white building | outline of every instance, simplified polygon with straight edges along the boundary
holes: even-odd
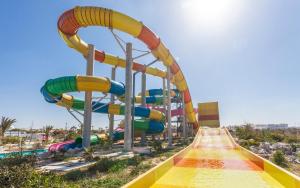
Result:
[[[286,129],[288,128],[288,124],[280,123],[282,124],[254,124],[251,126],[255,129],[274,129],[272,130],[279,129]]]

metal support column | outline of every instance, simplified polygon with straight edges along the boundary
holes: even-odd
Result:
[[[112,134],[113,136],[114,122],[114,114],[110,114],[109,117],[109,136],[111,141],[113,141],[113,137]],[[111,80],[115,80],[116,74],[116,67],[113,67],[111,71]],[[112,94],[110,94],[110,103],[113,104],[114,104],[115,98],[116,97]]]
[[[141,81],[141,106],[146,107],[146,73],[143,72],[142,74]],[[146,136],[144,131],[142,131],[141,136],[141,141],[142,145],[144,145],[146,141]]]
[[[165,80],[167,79],[163,78],[163,110],[165,111],[163,111],[165,115],[166,119],[167,118],[167,114],[166,111],[167,113],[166,108],[166,81]],[[164,141],[166,138],[166,134],[164,131],[163,135]]]
[[[131,115],[132,105],[132,66],[133,62],[132,53],[132,43],[126,43],[126,67],[125,90],[125,123],[124,142],[124,150],[127,151],[131,151],[132,147],[132,119]]]
[[[182,118],[183,117],[182,122],[183,134],[185,140],[187,137],[186,123],[186,119],[185,106],[184,98],[184,94],[182,91],[182,116],[183,114]]]
[[[171,68],[167,67],[167,109],[168,125],[168,147],[172,147],[172,133],[171,116],[171,92],[170,94],[171,90],[171,74],[170,69]]]
[[[82,143],[84,148],[88,148],[90,145],[91,126],[92,120],[92,91],[86,91],[85,94],[84,116],[83,138],[83,142]],[[87,60],[86,75],[88,76],[92,76],[93,74],[94,58],[95,54],[94,45],[90,44],[88,46],[88,54],[86,58]]]

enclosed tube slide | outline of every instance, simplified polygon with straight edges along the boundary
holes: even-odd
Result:
[[[145,101],[146,99],[146,104],[150,104],[161,105],[163,104],[163,90],[161,89],[149,89],[151,90],[146,90]],[[177,101],[175,97],[178,97],[179,95],[179,93],[177,89],[172,89],[171,92],[171,103],[175,103]],[[142,103],[142,100],[141,93],[139,93],[138,96],[135,97],[135,103]],[[118,99],[123,102],[125,101],[125,97],[123,96]],[[168,91],[165,91],[165,95],[166,93]]]
[[[124,84],[102,77],[80,76],[67,76],[48,80],[45,84],[41,89],[41,93],[42,93],[46,101],[50,103],[55,103],[58,105],[78,110],[84,110],[84,100],[77,99],[70,95],[66,94],[67,92],[84,91],[97,91],[106,93],[110,93],[119,96],[124,95],[125,91],[125,87]],[[163,113],[159,111],[150,109],[143,107],[135,107],[135,116],[137,116],[150,119],[150,121],[144,119],[142,130],[148,130],[146,131],[153,134],[162,132],[164,128],[163,122],[165,118]],[[124,115],[125,107],[124,105],[103,103],[92,101],[92,108],[93,112],[102,113],[106,113],[118,115]],[[135,127],[136,131],[141,127]]]
[[[113,10],[97,7],[76,7],[67,11],[61,15],[58,21],[58,29],[60,34],[69,47],[73,48],[81,53],[85,56],[88,54],[88,45],[81,39],[77,33],[79,28],[90,26],[101,26],[119,30],[129,34],[145,43],[151,51],[153,55],[161,61],[162,61],[165,66],[169,67],[173,76],[173,81],[178,90],[184,94],[185,109],[188,122],[193,124],[195,129],[199,127],[197,121],[193,108],[193,106],[189,90],[183,74],[179,66],[173,56],[160,39],[148,28],[142,23],[128,16]],[[101,62],[115,66],[125,67],[125,60],[116,56],[107,54],[103,51],[95,50],[95,60]],[[134,62],[133,66],[133,70],[144,72],[159,77],[166,77],[166,72],[155,68],[145,66]]]
[[[150,90],[146,90],[146,104],[151,104],[162,105],[163,103],[163,89],[148,89]],[[178,97],[179,95],[179,91],[176,89],[171,89],[171,103],[177,102],[175,101],[177,100],[173,97]],[[135,97],[135,102],[137,103],[141,103],[142,101],[141,93],[139,93],[139,95]],[[165,92],[166,96],[167,94],[167,89]]]
[[[78,137],[74,140],[71,140],[63,142],[52,144],[48,149],[48,150],[50,153],[57,152],[64,152],[70,150],[68,149],[82,148],[82,137]],[[101,139],[102,139],[100,135],[91,135],[90,140],[90,144],[93,145],[99,144]]]

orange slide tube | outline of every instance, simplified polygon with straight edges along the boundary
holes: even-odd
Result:
[[[154,34],[151,30],[142,23],[128,16],[113,10],[99,7],[76,7],[67,11],[61,15],[58,21],[58,28],[60,34],[69,47],[74,48],[85,56],[88,54],[88,46],[77,34],[79,28],[90,26],[101,26],[122,31],[129,34],[145,43],[155,57],[159,59],[166,67],[170,67],[171,72],[173,76],[173,80],[172,81],[179,91],[184,93],[184,100],[186,113],[188,122],[193,124],[196,130],[198,127],[198,123],[195,114],[188,86],[183,74],[179,66],[173,56],[158,36]],[[111,55],[99,50],[95,50],[95,60],[101,62],[115,66],[125,67],[125,60],[121,58]],[[146,67],[135,62],[134,61],[133,70],[142,72],[159,77],[166,78],[166,72],[152,67]]]

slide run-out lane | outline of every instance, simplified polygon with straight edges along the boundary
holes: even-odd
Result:
[[[185,187],[217,188],[237,187],[238,188],[258,188],[283,187],[280,183],[258,166],[246,157],[238,150],[234,149],[233,143],[230,140],[224,129],[203,129],[196,137],[191,149],[186,152],[183,156],[174,157],[174,166],[158,179],[152,186],[152,188]]]

